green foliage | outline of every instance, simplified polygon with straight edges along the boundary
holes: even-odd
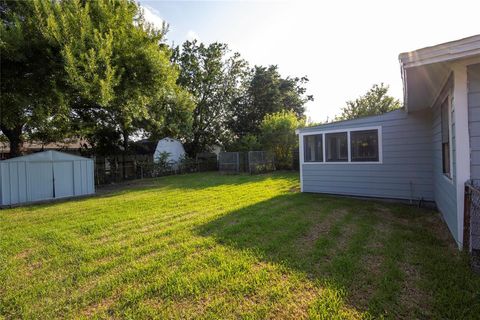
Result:
[[[266,115],[261,124],[261,140],[262,144],[265,149],[273,152],[275,157],[275,163],[277,168],[286,169],[291,169],[293,162],[293,155],[292,151],[298,144],[298,139],[295,133],[296,129],[304,125],[304,120],[299,120],[293,111],[279,111],[281,112]]]
[[[261,151],[262,149],[262,145],[259,140],[257,136],[252,134],[248,134],[241,137],[230,144],[225,148],[227,149],[225,150],[234,152],[238,151],[240,152],[255,151]]]
[[[168,171],[170,171],[172,168],[172,163],[169,159],[171,155],[171,153],[165,151],[163,152],[162,152],[156,157],[155,162],[156,167],[163,172]]]
[[[304,116],[305,107],[304,106],[307,101],[312,101],[313,97],[309,95],[305,95],[306,91],[305,85],[308,81],[308,77],[282,78],[278,71],[278,67],[273,65],[268,67],[257,66],[253,69],[249,79],[247,79],[246,90],[245,94],[234,101],[233,108],[233,117],[230,122],[230,126],[233,132],[239,137],[248,134],[258,134],[260,131],[260,126],[262,121],[267,114],[275,113],[283,110],[292,111],[299,119]]]
[[[194,40],[185,42],[181,49],[176,47],[172,60],[180,66],[180,75],[177,83],[186,89],[194,97],[195,105],[193,112],[192,132],[186,136],[186,150],[191,155],[204,151],[214,144],[221,144],[230,137],[226,123],[232,116],[230,105],[233,101],[242,95],[240,83],[248,71],[247,64],[238,53],[231,53],[226,44],[216,43],[205,45]]]
[[[145,21],[139,6],[133,1],[90,0],[88,1],[38,2],[36,8],[41,16],[40,30],[51,42],[60,46],[74,111],[81,130],[95,145],[96,132],[106,128],[117,131],[122,137],[123,149],[127,150],[129,137],[142,131],[158,132],[162,130],[174,131],[184,125],[188,126],[188,112],[192,106],[189,96],[176,85],[179,70],[170,62],[171,50],[161,43],[167,30],[166,24],[158,31]],[[183,123],[178,126],[177,121]]]
[[[10,142],[11,155],[16,157],[21,151],[21,147],[27,133],[43,142],[62,139],[68,128],[68,119],[69,110],[64,98],[65,85],[64,81],[64,71],[58,45],[51,42],[38,31],[40,20],[36,7],[42,2],[32,1],[0,1],[0,8],[1,23],[0,28],[0,49],[1,53],[0,66],[1,77],[0,86],[0,129]]]
[[[361,117],[381,114],[401,108],[402,106],[400,101],[388,95],[389,86],[382,83],[380,85],[376,84],[364,95],[354,100],[346,102],[347,106],[343,107],[341,115],[336,118],[336,120],[344,120],[355,119]]]

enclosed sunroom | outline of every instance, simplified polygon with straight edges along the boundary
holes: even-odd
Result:
[[[462,247],[464,239],[464,204],[465,184],[471,180],[480,179],[480,34],[471,37],[400,54],[401,73],[404,85],[404,108],[380,115],[304,128],[297,131],[299,138],[301,188],[303,192],[313,192],[368,197],[409,200],[413,202],[430,201],[436,204],[458,245]]]

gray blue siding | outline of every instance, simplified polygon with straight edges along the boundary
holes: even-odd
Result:
[[[480,64],[469,65],[467,70],[468,88],[468,107],[469,129],[470,140],[471,158],[471,179],[480,179]]]
[[[427,111],[407,114],[404,110],[396,110],[382,115],[329,124],[317,127],[303,129],[302,133],[306,134],[310,131],[345,129],[378,126],[382,126],[383,163],[375,164],[344,163],[340,164],[302,164],[302,175],[303,191],[336,194],[385,198],[434,200],[432,162],[432,150],[431,113]]]
[[[467,69],[468,89],[468,100],[469,122],[470,147],[471,153],[470,158],[471,170],[471,179],[476,180],[476,184],[480,178],[480,64],[469,65]],[[480,220],[478,217],[472,216],[472,222],[471,231],[473,239],[480,239]],[[472,244],[475,249],[480,249],[478,241],[474,241]]]
[[[458,224],[457,219],[457,211],[456,176],[455,125],[454,106],[452,109],[452,113],[451,117],[452,121],[452,127],[451,131],[452,135],[451,139],[452,157],[453,166],[452,171],[452,179],[447,178],[443,172],[442,163],[441,112],[440,106],[446,95],[451,94],[452,82],[449,82],[444,89],[437,102],[433,107],[432,135],[433,155],[433,181],[435,201],[438,209],[442,214],[452,234],[456,239],[457,235]]]

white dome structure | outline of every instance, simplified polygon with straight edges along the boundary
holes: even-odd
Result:
[[[168,153],[167,161],[171,163],[175,168],[179,161],[185,156],[185,152],[184,148],[182,144],[179,140],[172,138],[167,137],[158,141],[155,152],[153,157],[155,163],[158,163],[162,153]]]

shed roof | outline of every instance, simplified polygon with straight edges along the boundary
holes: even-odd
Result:
[[[66,161],[71,160],[69,161],[76,160],[92,160],[92,159],[71,154],[52,150],[45,151],[22,156],[13,158],[2,161],[7,162],[12,162],[33,161]]]

